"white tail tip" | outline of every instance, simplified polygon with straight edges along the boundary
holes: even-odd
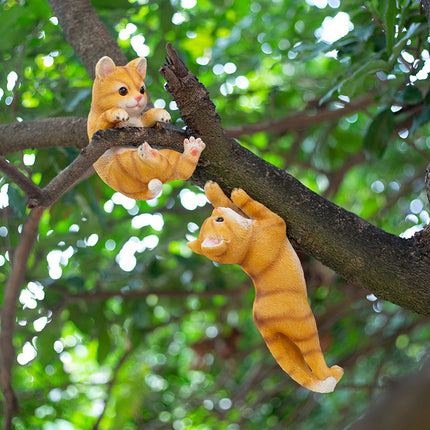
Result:
[[[312,387],[312,391],[318,392],[321,393],[328,393],[333,392],[337,383],[337,380],[333,377],[329,377],[317,383]]]
[[[151,193],[154,199],[159,193],[160,194],[162,190],[162,182],[158,179],[152,179],[148,184],[148,189]]]

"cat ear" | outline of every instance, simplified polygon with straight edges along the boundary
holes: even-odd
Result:
[[[140,74],[145,78],[146,74],[147,64],[146,58],[144,57],[140,57],[128,63],[128,65],[135,67]]]
[[[106,56],[103,56],[98,62],[95,69],[96,73],[96,76],[100,78],[105,78],[114,71],[115,67],[116,67],[114,62],[110,57]]]
[[[201,245],[201,240],[199,239],[195,239],[195,240],[188,242],[187,245],[192,251],[198,254],[202,254]]]

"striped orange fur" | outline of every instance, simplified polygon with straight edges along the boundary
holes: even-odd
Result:
[[[187,179],[193,174],[201,153],[205,146],[201,139],[184,139],[184,152],[180,153],[167,149],[157,150],[149,146],[146,142],[137,148],[122,146],[109,149],[94,164],[95,170],[105,183],[115,190],[133,199],[144,200],[151,199],[161,192],[162,184],[177,179]],[[88,117],[87,128],[89,141],[97,130],[118,127],[151,127],[161,122],[170,122],[170,115],[165,109],[153,108],[143,112],[147,104],[147,96],[144,81],[146,74],[146,58],[138,58],[130,62],[125,66],[116,66],[110,57],[102,57],[96,65],[96,76],[93,84],[91,109]]]
[[[298,383],[312,391],[324,393],[333,391],[344,371],[338,366],[327,367],[321,350],[315,318],[308,303],[305,280],[300,262],[286,235],[286,224],[280,217],[258,202],[249,197],[241,188],[233,190],[230,200],[216,183],[208,182],[205,187],[206,195],[215,208],[211,216],[203,222],[198,239],[187,243],[194,252],[204,255],[218,263],[237,264],[252,278],[255,288],[255,298],[253,308],[254,321],[274,358],[285,372]]]

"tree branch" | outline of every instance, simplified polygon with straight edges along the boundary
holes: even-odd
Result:
[[[428,22],[429,30],[430,32],[430,0],[421,0],[421,4],[423,8]]]
[[[93,80],[95,76],[95,65],[100,58],[105,55],[109,55],[117,65],[126,65],[127,59],[117,43],[107,29],[92,6],[90,1],[86,0],[62,1],[64,0],[47,0],[54,14],[58,19],[67,41],[81,60],[89,75]]]
[[[12,419],[18,410],[18,402],[11,384],[12,374],[12,370],[15,360],[15,353],[13,343],[13,337],[15,322],[17,301],[25,278],[27,265],[30,253],[36,240],[38,230],[39,222],[45,209],[38,208],[31,211],[24,226],[19,242],[13,257],[12,269],[5,288],[1,313],[0,346],[1,371],[0,376],[0,380],[5,401],[5,405],[4,430],[8,430],[12,428]]]
[[[88,143],[88,139],[86,131],[86,118],[74,117],[60,117],[54,118],[26,121],[0,125],[0,155],[4,156],[14,152],[29,149],[39,149],[55,147],[71,147],[84,148]]]
[[[131,346],[126,339],[126,349],[117,364],[113,370],[111,378],[107,385],[106,394],[106,399],[104,403],[103,409],[96,421],[92,429],[93,430],[98,430],[100,423],[103,418],[105,414],[107,405],[109,400],[112,393],[113,388],[117,380],[118,374],[122,366],[126,361],[131,351]]]
[[[241,146],[223,130],[220,119],[205,87],[185,67],[170,46],[170,62],[159,70],[167,81],[166,88],[172,95],[188,128],[186,133],[172,126],[160,129],[127,129],[105,130],[97,133],[92,142],[74,162],[45,188],[43,199],[33,199],[30,203],[35,206],[47,206],[61,196],[70,184],[64,179],[77,178],[108,148],[119,143],[137,145],[146,140],[153,146],[168,147],[181,151],[184,134],[202,137],[206,144],[197,169],[191,180],[202,187],[207,180],[216,180],[227,193],[235,187],[242,187],[253,197],[281,216],[287,223],[289,237],[297,247],[319,260],[345,278],[370,290],[378,297],[423,314],[430,315],[430,259],[425,237],[418,235],[414,238],[406,240],[382,231],[359,217],[333,204],[305,187],[293,177],[261,159]]]
[[[34,184],[30,179],[19,171],[15,166],[8,162],[5,158],[0,156],[0,170],[5,174],[17,185],[24,191],[26,195],[36,198],[42,198],[42,192],[39,187]]]
[[[146,141],[150,143],[157,142],[160,138],[164,138],[164,142],[179,149],[181,143],[183,148],[183,141],[184,137],[181,132],[170,128],[167,126],[160,129],[155,128],[129,129],[103,130],[96,133],[91,142],[78,156],[75,160],[55,177],[52,180],[46,187],[42,189],[38,195],[32,196],[28,195],[28,203],[29,207],[49,207],[74,185],[89,176],[94,172],[92,165],[105,151],[114,146],[119,145],[123,145],[126,140],[129,145],[137,146]],[[127,138],[122,138],[127,133]]]
[[[222,128],[220,119],[204,87],[191,72],[184,74],[183,65],[176,67],[179,56],[169,47],[170,61],[159,70],[166,80],[166,88],[176,102],[182,117],[193,135],[201,137],[207,143],[201,157],[201,164],[191,179],[202,187],[207,180],[216,180],[227,193],[236,187],[244,188],[250,196],[280,215],[286,221],[289,237],[300,249],[316,258],[350,281],[367,288],[378,297],[423,314],[430,315],[430,255],[418,246],[416,238],[407,240],[388,233],[370,224],[358,216],[339,207],[308,189],[293,177],[256,156],[228,136]],[[181,70],[181,74],[176,74],[176,70]]]
[[[261,132],[280,133],[285,133],[289,131],[299,131],[304,130],[316,124],[331,122],[336,121],[345,116],[364,109],[374,103],[374,96],[367,96],[349,104],[345,104],[343,108],[335,109],[321,109],[317,110],[312,114],[308,114],[299,113],[278,119],[273,119],[257,123],[227,128],[226,131],[228,135],[234,138],[238,138],[243,135],[250,135]]]

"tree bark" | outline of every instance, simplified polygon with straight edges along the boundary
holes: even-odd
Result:
[[[181,116],[189,128],[188,133],[203,138],[207,145],[192,181],[201,186],[209,179],[217,181],[227,192],[236,187],[242,187],[253,197],[281,216],[286,222],[290,239],[300,249],[316,258],[350,281],[365,287],[378,297],[425,315],[430,315],[430,257],[428,251],[427,235],[418,235],[414,238],[406,240],[378,229],[356,215],[337,206],[303,186],[300,182],[285,172],[269,164],[241,146],[223,130],[220,119],[207,91],[188,70],[175,54],[173,49],[168,48],[172,61],[160,70],[167,83],[167,89],[177,103]],[[115,133],[121,133],[121,142],[135,144],[146,139],[139,130],[109,130],[101,133],[93,142],[103,142],[104,147],[113,146],[118,139]],[[72,28],[78,9],[82,14],[82,9],[87,1],[79,0],[80,7],[67,5],[73,11],[68,11],[57,1],[49,1],[64,28]],[[158,136],[158,146],[165,147],[181,148],[183,135],[178,132],[168,131],[162,136]],[[92,70],[98,55],[97,51],[90,53],[77,44],[77,52],[88,71]],[[95,10],[89,10],[87,5],[84,10],[86,14],[95,14]],[[92,32],[88,40],[101,39]],[[81,142],[84,138],[81,130],[76,138]],[[110,51],[105,52],[112,57],[113,46],[109,46]],[[81,165],[88,169],[89,159]],[[73,37],[80,38],[81,34],[73,33]],[[81,32],[86,25],[80,24]],[[148,139],[149,144],[156,143]]]
[[[71,1],[55,0],[47,0],[54,14],[58,19],[67,41],[81,60],[89,75],[93,80],[95,76],[95,65],[100,58],[105,55],[109,55],[117,65],[126,65],[127,59],[115,40],[102,22],[91,4],[89,0],[75,0]]]
[[[430,255],[423,246],[420,236],[406,240],[375,227],[358,216],[339,207],[308,189],[288,173],[266,162],[241,146],[223,131],[220,119],[203,85],[189,72],[185,75],[182,64],[175,68],[176,61],[182,63],[173,50],[168,50],[172,61],[160,70],[167,83],[166,88],[176,102],[182,118],[189,128],[189,132],[202,138],[207,146],[201,155],[201,164],[193,176],[194,182],[201,186],[208,180],[217,181],[226,192],[235,187],[243,188],[255,199],[277,213],[285,220],[289,237],[301,250],[319,260],[345,278],[366,288],[378,297],[423,314],[430,315]]]
[[[160,70],[167,83],[166,87],[177,104],[181,115],[188,127],[187,133],[201,137],[207,145],[191,181],[202,187],[207,180],[216,180],[227,193],[236,187],[244,188],[251,196],[277,213],[285,220],[289,237],[295,246],[319,260],[348,280],[364,287],[381,299],[385,299],[421,314],[430,315],[430,262],[428,236],[425,232],[407,240],[383,231],[354,214],[339,207],[308,189],[286,172],[264,161],[240,145],[223,130],[220,119],[206,89],[184,66],[170,48],[170,53],[175,59]],[[87,149],[77,162],[80,174],[70,168],[63,173],[63,177],[78,179],[105,149],[119,143],[137,145],[146,140],[152,145],[182,150],[184,131],[163,127],[162,132],[153,129],[103,130],[94,137],[92,147]],[[60,181],[57,177],[46,189],[46,200],[32,201],[33,206],[45,206],[60,196],[64,190],[58,187]]]
[[[24,226],[20,239],[13,256],[11,273],[9,277],[5,288],[1,312],[0,349],[0,382],[4,398],[4,418],[3,429],[6,430],[12,429],[12,419],[18,410],[18,402],[12,387],[12,371],[16,358],[13,342],[13,336],[15,324],[17,303],[20,292],[25,279],[26,269],[30,254],[37,237],[39,222],[45,209],[37,208],[31,212]]]
[[[39,149],[57,147],[71,147],[84,148],[88,143],[88,139],[86,129],[86,118],[74,117],[59,117],[57,118],[52,118],[29,121],[24,121],[0,126],[0,155],[5,155],[27,149]]]

